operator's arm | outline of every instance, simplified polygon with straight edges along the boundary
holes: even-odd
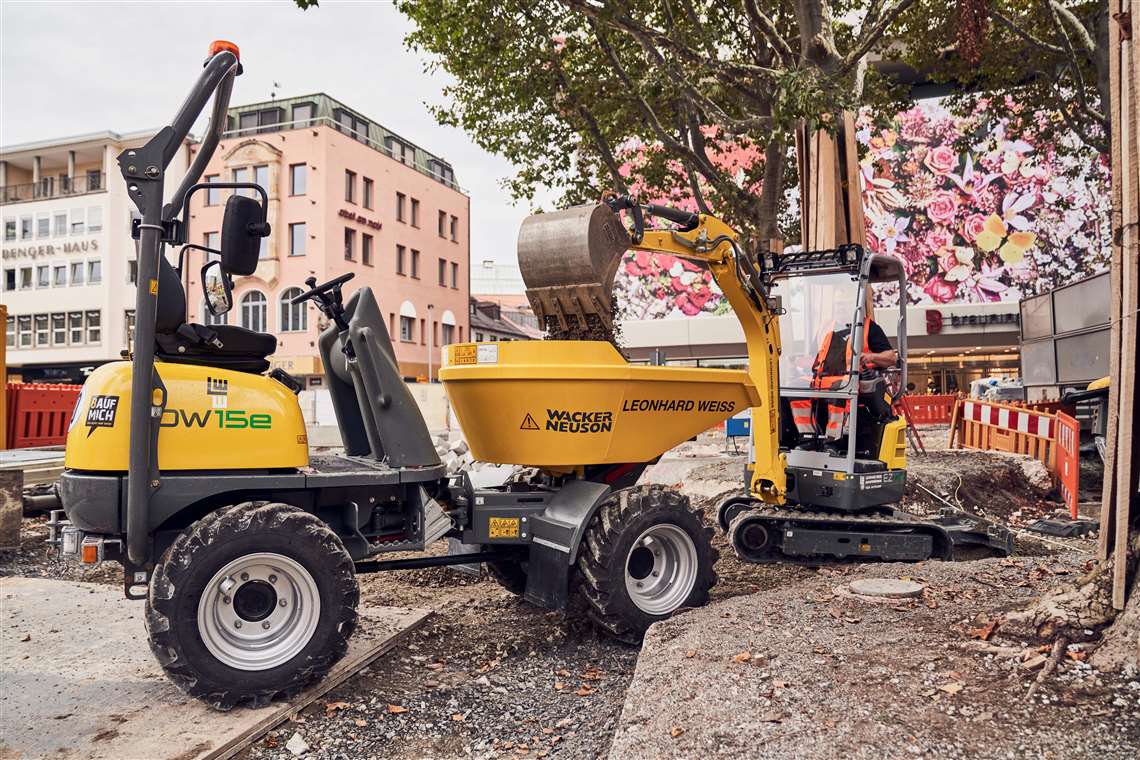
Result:
[[[876,322],[872,321],[869,330],[867,344],[861,358],[864,366],[885,369],[897,366],[899,357],[897,352],[891,345],[883,330]]]

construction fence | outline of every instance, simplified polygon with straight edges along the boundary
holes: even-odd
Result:
[[[69,422],[82,388],[80,385],[11,383],[6,386],[7,422],[4,438],[5,448],[14,449],[58,445],[65,443]]]

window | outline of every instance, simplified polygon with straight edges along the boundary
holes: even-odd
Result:
[[[450,266],[451,273],[450,282],[450,286],[454,289],[458,289],[458,273],[459,267],[458,263],[452,262]]]
[[[68,320],[68,326],[69,338],[71,345],[80,345],[84,343],[84,331],[83,312],[69,312],[67,316]]]
[[[248,112],[240,114],[238,120],[239,135],[245,135],[275,131],[283,119],[283,108],[272,108],[259,111]]]
[[[48,314],[39,314],[34,316],[35,334],[35,341],[36,347],[44,347],[49,345],[50,341],[49,318]]]
[[[36,220],[36,237],[41,239],[49,237],[51,232],[51,218],[49,214],[43,213],[37,215]]]
[[[442,238],[446,236],[445,231],[447,220],[447,213],[441,210],[438,212],[437,229],[438,236]]]
[[[40,265],[36,267],[36,288],[46,288],[50,286],[50,267],[47,265]]]
[[[126,310],[124,313],[124,339],[126,347],[133,347],[136,320],[134,310]]]
[[[395,159],[407,165],[414,165],[415,161],[415,148],[394,136],[389,135],[385,140],[385,145],[390,155]]]
[[[30,315],[22,315],[17,317],[17,326],[18,342],[19,348],[31,348],[33,344],[32,323],[32,319]]]
[[[240,167],[232,170],[232,181],[235,183],[250,183],[250,171],[249,167]],[[237,192],[246,195],[252,195],[251,191],[246,190]]]
[[[208,188],[206,190],[206,206],[213,206],[220,205],[222,192],[220,189]],[[204,178],[206,183],[215,183],[219,181],[219,175],[208,175]]]
[[[414,325],[415,321],[413,317],[401,316],[400,319],[400,340],[407,342],[411,342],[413,339]]]
[[[56,236],[65,236],[68,231],[68,217],[66,212],[57,212],[54,216],[54,223],[53,234]]]
[[[450,239],[455,242],[458,242],[458,218],[453,215],[450,218]]]
[[[346,227],[344,231],[344,259],[351,261],[355,260],[355,251],[356,231]]]
[[[14,268],[9,268],[4,270],[4,291],[12,291],[16,290],[17,280],[17,270]]]
[[[402,245],[396,245],[396,273],[400,275],[406,274],[405,263],[405,258],[406,248]]]
[[[372,260],[373,248],[373,236],[369,234],[362,234],[362,243],[361,260],[364,265],[371,266],[373,262]]]
[[[447,263],[445,259],[441,258],[438,261],[438,284],[441,286],[445,286]]]
[[[303,256],[306,254],[307,232],[307,226],[305,222],[289,224],[290,241],[289,256]]]
[[[72,286],[81,285],[84,283],[84,262],[72,262],[70,266],[70,281]]]
[[[17,223],[16,219],[4,219],[4,241],[14,241],[17,236]],[[66,220],[65,222],[65,231],[66,229]]]
[[[99,344],[101,341],[101,312],[97,311],[86,311],[87,344]]]
[[[475,341],[477,342],[481,342],[484,340],[484,336],[482,332],[476,332],[475,335]]]
[[[427,336],[426,320],[421,318],[419,321],[420,325],[420,343],[425,345]]]
[[[65,287],[67,284],[67,278],[68,268],[66,264],[53,265],[53,270],[52,281],[53,287]]]
[[[289,166],[290,174],[290,194],[295,196],[298,195],[305,195],[307,192],[307,164],[302,163],[300,164],[293,164]]]
[[[420,252],[415,249],[411,249],[411,261],[410,274],[412,278],[419,279],[419,268]]]
[[[88,284],[97,284],[101,283],[101,259],[88,260],[87,279]]]
[[[406,222],[405,208],[406,202],[406,198],[405,194],[397,192],[396,195],[396,217],[398,222]]]
[[[348,170],[345,170],[345,201],[351,203],[356,203],[356,173]]]
[[[90,233],[99,232],[102,228],[102,207],[96,206],[87,208],[87,231]]]
[[[450,185],[454,185],[454,173],[452,168],[448,165],[437,159],[428,159],[427,166],[428,172],[434,179],[445,184]]]
[[[258,165],[253,168],[253,179],[254,183],[262,188],[268,196],[270,187],[269,182],[269,169],[268,165]],[[260,197],[255,193],[251,192],[251,196],[257,198],[260,202]]]
[[[16,345],[16,318],[13,316],[8,316],[6,320],[6,348],[14,348]]]
[[[87,192],[93,192],[101,189],[102,179],[102,172],[97,169],[93,169],[86,172],[87,188]]]
[[[418,228],[420,225],[419,211],[420,203],[418,199],[412,198],[411,201],[411,218],[410,222],[412,226]]]
[[[85,209],[70,209],[70,233],[73,235],[83,234],[85,227]]]
[[[67,315],[64,313],[53,313],[51,316],[52,345],[63,346],[67,345]]]
[[[292,105],[291,118],[294,128],[309,126],[314,119],[316,114],[315,104],[306,102]]]
[[[298,287],[291,287],[282,292],[279,299],[279,331],[284,332],[303,332],[307,330],[307,316],[306,303],[290,304],[291,299],[301,294],[302,290]]]
[[[257,112],[250,112],[239,115],[239,135],[250,134],[256,133],[258,124],[258,116]]]
[[[339,131],[348,135],[361,142],[368,142],[369,123],[365,120],[358,117],[345,109],[334,109],[335,128]]]
[[[243,296],[240,303],[241,321],[241,327],[257,332],[265,332],[267,320],[267,301],[265,295],[258,291],[250,291]]]
[[[32,267],[23,267],[20,269],[19,286],[20,289],[31,289],[33,286],[33,277],[32,275],[33,271]]]
[[[442,324],[442,346],[450,345],[454,339],[454,326],[449,324]]]
[[[133,285],[137,284],[138,266],[137,260],[132,259],[128,261],[128,282]]]
[[[203,246],[213,251],[219,251],[220,241],[220,232],[216,231],[213,231],[204,233],[203,238]],[[210,260],[213,260],[212,255]]]
[[[228,324],[228,312],[218,315],[212,314],[207,306],[205,301],[203,301],[202,312],[202,323],[207,326],[224,325]]]
[[[32,235],[33,229],[32,225],[33,219],[31,216],[25,216],[20,218],[20,240],[28,240],[32,239]]]
[[[369,209],[373,209],[373,188],[374,184],[372,179],[364,177],[362,181],[362,203],[365,208]]]

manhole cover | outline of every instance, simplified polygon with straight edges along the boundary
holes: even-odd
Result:
[[[924,588],[922,584],[907,580],[883,578],[871,578],[852,581],[849,585],[850,592],[863,596],[894,598],[907,598],[920,596]]]

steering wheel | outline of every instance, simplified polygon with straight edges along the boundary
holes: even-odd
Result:
[[[310,299],[315,299],[325,304],[329,291],[333,291],[333,301],[340,301],[340,286],[354,278],[355,272],[349,272],[319,285],[318,285],[315,277],[311,276],[305,280],[305,284],[311,289],[294,297],[289,301],[293,306]]]

